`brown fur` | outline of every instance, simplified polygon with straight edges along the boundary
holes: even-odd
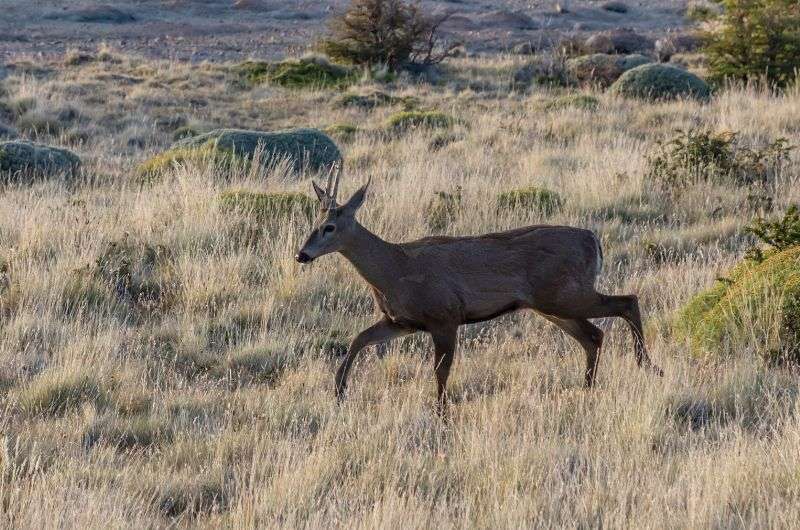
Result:
[[[344,205],[325,210],[322,220],[298,254],[298,260],[307,261],[330,252],[339,252],[350,261],[371,288],[382,318],[355,338],[336,376],[337,396],[344,395],[349,370],[357,354],[366,346],[418,331],[429,332],[434,340],[437,383],[440,410],[446,406],[446,384],[455,349],[457,327],[464,324],[490,320],[510,311],[531,309],[543,315],[579,342],[587,354],[586,385],[593,386],[603,333],[586,319],[604,317],[621,317],[628,322],[633,332],[637,362],[660,372],[647,355],[636,296],[608,296],[595,291],[595,281],[601,265],[602,254],[598,238],[588,230],[563,226],[538,225],[485,235],[461,237],[428,237],[416,241],[396,244],[384,241],[358,223],[353,216],[364,198],[364,187]]]

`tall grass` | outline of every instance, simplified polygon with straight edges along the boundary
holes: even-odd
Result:
[[[227,66],[151,63],[125,56],[118,61],[73,66],[38,79],[16,75],[5,82],[11,97],[70,98],[85,120],[44,140],[73,147],[85,159],[86,177],[74,183],[44,181],[0,190],[0,470],[0,526],[18,528],[105,527],[204,528],[389,527],[498,528],[543,527],[800,527],[798,378],[789,371],[767,367],[751,351],[739,350],[727,361],[695,361],[670,332],[670,319],[682,304],[742,256],[751,243],[741,230],[751,219],[746,187],[699,181],[676,197],[662,194],[644,177],[653,143],[691,126],[734,131],[752,142],[781,137],[800,142],[800,100],[795,93],[777,95],[743,88],[723,92],[707,105],[684,101],[651,105],[597,94],[598,108],[555,107],[542,111],[541,101],[561,94],[510,92],[505,81],[510,59],[459,59],[441,88],[399,80],[385,89],[453,115],[452,139],[433,151],[429,144],[438,132],[424,127],[389,136],[382,129],[393,108],[357,109],[336,107],[330,93],[241,87]],[[429,340],[419,336],[396,342],[379,358],[370,349],[356,367],[349,397],[340,407],[334,401],[330,352],[321,345],[351,337],[374,319],[366,287],[341,257],[327,256],[304,268],[291,259],[312,224],[304,215],[285,216],[254,229],[251,212],[220,208],[219,196],[229,190],[310,193],[310,174],[296,180],[278,168],[267,174],[188,161],[143,184],[135,175],[136,164],[170,144],[169,114],[180,114],[193,123],[263,129],[354,122],[361,132],[343,147],[347,162],[341,196],[373,178],[360,222],[386,239],[400,241],[429,234],[423,207],[439,192],[461,188],[462,209],[442,230],[450,234],[480,233],[545,221],[596,229],[607,251],[602,289],[640,295],[651,354],[666,370],[662,380],[636,369],[627,330],[607,320],[600,323],[607,333],[595,390],[582,388],[583,355],[575,344],[535,314],[517,314],[463,329],[451,383],[453,398],[450,423],[436,417]],[[168,305],[143,308],[92,272],[109,242],[128,239],[167,250],[174,289]],[[497,209],[498,194],[533,186],[554,191],[565,199],[560,209]],[[796,151],[780,176],[765,189],[777,210],[800,200]],[[81,377],[97,382],[97,393],[85,393],[86,385],[64,385]],[[82,143],[69,140],[76,129],[92,131]],[[120,90],[119,76],[132,78],[130,89]],[[144,149],[128,142],[144,133]]]

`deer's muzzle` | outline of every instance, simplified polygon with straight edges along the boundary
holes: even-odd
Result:
[[[314,260],[313,259],[313,258],[304,252],[302,251],[295,255],[295,257],[296,261],[300,263],[308,263]]]

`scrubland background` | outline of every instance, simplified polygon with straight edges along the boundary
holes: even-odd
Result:
[[[718,358],[696,358],[671,330],[676,310],[729,269],[754,242],[742,230],[752,218],[800,201],[800,156],[794,151],[776,179],[757,193],[744,186],[703,183],[667,195],[647,178],[647,156],[680,127],[739,132],[741,140],[757,145],[782,137],[800,145],[800,93],[741,86],[721,90],[708,102],[643,103],[596,91],[597,108],[546,105],[564,94],[559,90],[513,91],[509,87],[520,58],[501,54],[452,59],[437,85],[402,76],[387,86],[364,80],[354,90],[379,88],[458,118],[447,130],[419,128],[401,135],[385,134],[385,120],[398,108],[350,109],[337,105],[338,91],[243,85],[231,62],[193,63],[147,59],[102,46],[87,60],[19,58],[4,85],[8,103],[25,106],[16,127],[28,137],[72,148],[84,159],[84,175],[76,181],[48,180],[2,186],[0,205],[0,526],[11,528],[548,527],[715,528],[800,526],[800,383],[793,369],[767,366],[752,349],[734,348]],[[440,191],[460,191],[464,207],[441,231],[448,234],[473,234],[544,222],[597,230],[606,251],[602,290],[640,295],[651,357],[666,371],[661,380],[635,368],[629,332],[622,324],[601,320],[606,336],[596,389],[583,389],[583,352],[561,332],[534,314],[522,313],[463,328],[450,385],[453,402],[449,422],[435,415],[431,344],[423,335],[394,342],[381,357],[368,349],[354,370],[348,399],[337,407],[332,382],[336,353],[375,317],[366,287],[342,257],[329,255],[304,268],[291,259],[312,224],[302,215],[257,216],[220,209],[219,194],[229,190],[310,192],[311,174],[295,176],[280,166],[270,172],[195,162],[176,166],[156,180],[142,180],[135,165],[169,145],[176,128],[225,126],[265,130],[296,126],[324,128],[337,123],[355,124],[358,130],[337,139],[346,161],[341,194],[346,196],[371,177],[370,195],[358,219],[390,242],[430,235],[424,207]],[[136,280],[162,286],[144,304],[95,279],[93,270],[120,247],[137,259]],[[497,210],[496,194],[532,185],[556,191],[565,201],[557,213]]]

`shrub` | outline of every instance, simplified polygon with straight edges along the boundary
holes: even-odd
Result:
[[[443,113],[436,111],[404,111],[393,114],[388,118],[386,126],[390,130],[398,132],[420,127],[431,128],[445,128],[451,126],[454,122],[453,118]]]
[[[646,64],[650,64],[654,62],[651,58],[644,55],[638,54],[632,54],[628,55],[624,55],[619,57],[620,64],[624,72],[634,68]]]
[[[791,205],[781,219],[774,221],[768,221],[762,218],[758,218],[747,227],[746,231],[756,236],[763,244],[767,245],[770,252],[780,252],[794,246],[800,246],[800,210],[797,205]],[[765,259],[765,253],[759,248],[752,248],[747,257],[759,263]]]
[[[325,128],[324,132],[329,135],[342,141],[351,141],[355,135],[359,130],[357,126],[347,123],[339,123],[337,124],[333,124]]]
[[[374,91],[366,94],[354,94],[350,93],[342,95],[336,102],[337,105],[343,107],[355,107],[370,110],[376,107],[393,105],[405,101],[407,98],[398,98],[384,92],[378,91]]]
[[[614,82],[623,72],[622,66],[617,56],[606,54],[598,53],[596,54],[586,55],[569,59],[566,64],[569,73],[574,82],[583,84],[590,83],[598,84],[601,86],[607,86]]]
[[[715,80],[733,79],[740,80],[763,78],[776,86],[785,86],[794,80],[800,67],[800,4],[795,0],[722,0],[724,10],[718,22],[705,36],[705,52],[708,57],[709,70]]]
[[[354,82],[356,78],[352,71],[342,66],[333,64],[323,58],[315,57],[307,57],[295,60],[286,60],[275,65],[267,76],[268,81],[273,84],[290,88],[341,88]]]
[[[102,400],[104,392],[99,381],[86,373],[58,374],[50,374],[46,372],[37,377],[21,394],[18,401],[21,409],[29,415],[61,415],[68,411],[76,408],[85,402]]]
[[[207,164],[212,163],[223,169],[248,165],[258,153],[261,166],[267,169],[283,161],[289,162],[292,171],[299,172],[305,169],[313,171],[327,170],[336,162],[341,160],[341,153],[332,139],[319,130],[307,128],[296,128],[269,132],[232,129],[219,129],[175,142],[169,150],[154,157],[140,165],[138,170],[140,175],[149,177],[170,169],[173,165],[191,162]]]
[[[343,66],[334,64],[325,58],[317,56],[308,56],[296,59],[289,59],[276,63],[271,63],[260,61],[246,61],[237,66],[237,71],[247,84],[254,85],[260,85],[264,82],[289,88],[307,88],[312,89],[341,88],[353,83],[357,80],[357,74],[350,69]]]
[[[537,211],[544,215],[550,215],[560,210],[563,206],[563,200],[557,192],[538,187],[532,186],[526,188],[500,193],[497,197],[497,205],[498,211],[507,210],[520,210]]]
[[[719,280],[710,289],[695,296],[680,313],[676,322],[676,331],[690,342],[693,353],[697,355],[711,355],[727,352],[737,347],[760,352],[769,362],[800,362],[800,246],[794,246],[782,251],[773,253],[761,262],[746,260],[738,265],[730,274],[728,278]]]
[[[16,180],[38,176],[73,176],[80,170],[81,162],[78,156],[67,150],[31,142],[14,140],[12,141],[0,142],[0,171],[8,173],[0,178],[0,180]]]
[[[319,207],[317,201],[304,194],[295,192],[263,193],[240,190],[223,192],[219,197],[220,208],[224,211],[241,213],[253,217],[257,222],[262,223],[272,220],[285,218],[294,215],[301,215],[306,217],[310,220],[316,216]]]
[[[211,165],[221,170],[228,170],[233,166],[246,164],[246,161],[236,157],[232,151],[216,147],[212,144],[207,144],[198,147],[174,148],[151,157],[137,166],[136,173],[144,179],[149,179],[165,173],[178,166],[194,165],[201,166]]]
[[[631,69],[622,74],[611,87],[611,91],[621,96],[654,101],[663,100],[671,100],[681,98],[692,98],[702,100],[710,98],[710,87],[701,79],[695,75],[679,68],[663,64],[644,64]]]
[[[438,32],[440,26],[449,15],[428,16],[419,5],[401,0],[352,0],[346,11],[339,15],[332,17],[329,23],[329,35],[319,43],[319,48],[327,55],[335,60],[358,65],[387,65],[392,72],[405,68],[417,68],[439,63],[454,53],[455,46],[442,46]]]
[[[201,133],[194,127],[189,125],[185,125],[177,128],[173,131],[172,137],[174,141],[177,141],[196,136]]]
[[[666,188],[677,190],[684,186],[700,182],[711,181],[733,182],[739,184],[763,183],[769,181],[779,172],[791,149],[782,137],[762,148],[755,148],[741,144],[736,133],[729,132],[717,133],[701,130],[678,130],[673,138],[665,142],[660,142],[655,152],[648,157],[648,167],[647,178]]]
[[[572,75],[568,72],[566,63],[562,55],[557,55],[552,54],[545,56],[540,56],[519,68],[514,72],[511,81],[511,88],[516,89],[525,89],[534,84],[543,86],[558,87],[568,86],[573,80]]]
[[[445,230],[451,223],[457,219],[462,209],[462,199],[461,188],[457,187],[453,193],[449,193],[444,191],[437,191],[434,196],[425,208],[425,220],[430,229],[437,231]]]

